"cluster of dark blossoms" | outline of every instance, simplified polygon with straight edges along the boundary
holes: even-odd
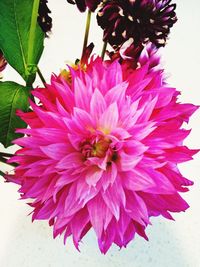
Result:
[[[138,45],[142,43],[146,43],[150,41],[158,47],[165,45],[170,29],[177,20],[175,10],[176,6],[175,4],[171,4],[171,0],[112,0],[108,0],[103,3],[98,13],[97,17],[98,23],[104,31],[104,41],[108,41],[112,46],[120,46],[126,41],[130,38],[133,38],[135,45]]]
[[[67,0],[68,3],[76,5],[81,12],[89,11],[87,12],[97,12],[97,17],[96,15],[98,25],[103,29],[103,41],[110,44],[114,51],[118,51],[128,40],[132,40],[131,52],[135,58],[136,51],[140,53],[146,44],[151,43],[157,48],[165,46],[171,28],[177,20],[177,17],[175,12],[176,4],[172,3],[172,0],[99,0]],[[49,15],[51,12],[47,5],[48,1],[46,0],[40,0],[38,19],[39,24],[47,37],[49,31],[50,33],[52,26],[52,20]]]
[[[125,42],[130,38],[133,38],[135,47],[139,47],[137,46],[151,42],[157,47],[165,46],[170,29],[177,20],[176,13],[175,14],[176,4],[171,4],[171,0],[106,0],[102,1],[96,0],[66,0],[70,3],[76,4],[80,11],[85,11],[87,7],[91,11],[95,11],[97,8],[97,21],[99,25],[104,31],[103,40],[116,49],[120,47]]]

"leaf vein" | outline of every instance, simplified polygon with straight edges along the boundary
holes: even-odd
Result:
[[[24,66],[24,70],[26,70],[26,63],[24,50],[22,44],[22,39],[19,28],[19,25],[16,12],[16,0],[13,0],[14,8],[14,13],[16,26],[17,34],[19,41],[19,43],[21,51],[23,62]]]

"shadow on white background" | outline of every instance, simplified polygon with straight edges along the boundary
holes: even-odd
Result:
[[[200,246],[195,242],[200,240],[199,234],[195,233],[194,227],[198,230],[198,220],[192,217],[199,210],[194,207],[184,215],[184,213],[176,215],[176,222],[169,221],[159,218],[155,218],[151,220],[153,225],[148,228],[147,233],[149,237],[149,243],[137,236],[134,241],[130,243],[126,249],[120,250],[114,245],[105,256],[100,253],[97,247],[96,237],[92,230],[84,239],[80,247],[82,253],[77,252],[69,238],[65,247],[63,244],[63,237],[53,240],[52,235],[52,229],[48,226],[47,222],[38,222],[31,223],[31,216],[26,216],[31,210],[25,206],[24,201],[16,201],[17,196],[15,185],[5,185],[8,187],[7,194],[13,194],[7,197],[8,201],[5,205],[5,209],[2,213],[1,228],[1,236],[4,242],[1,241],[0,266],[5,267],[66,267],[72,267],[76,266],[81,267],[141,267],[175,267],[179,266],[184,267],[199,267],[199,250]],[[190,195],[197,193],[193,191]]]

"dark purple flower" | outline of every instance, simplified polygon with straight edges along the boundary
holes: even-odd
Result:
[[[148,73],[157,72],[162,72],[161,56],[160,55],[159,50],[161,49],[157,49],[152,43],[148,43],[145,47],[141,45],[142,46],[135,47],[132,38],[131,38],[123,44],[120,48],[118,53],[119,53],[122,64],[126,65],[127,66],[132,69],[137,69],[143,66],[148,62]]]
[[[113,47],[117,47],[122,45],[126,41],[130,38],[134,38],[134,44],[137,46],[142,43],[152,42],[158,47],[165,45],[170,29],[177,20],[176,14],[175,12],[176,4],[171,4],[171,0],[106,0],[101,8],[98,13],[97,18],[98,23],[104,31],[104,41],[108,41]]]
[[[159,76],[162,80],[163,84],[165,83],[166,77],[164,74],[160,52],[161,48],[160,49],[156,48],[154,44],[150,43],[149,42],[146,46],[142,45],[135,47],[132,38],[131,38],[125,42],[122,46],[115,51],[109,52],[107,50],[107,54],[111,60],[111,61],[115,61],[118,60],[118,61],[122,66],[122,67],[124,74],[124,78],[128,78],[135,69],[138,73],[142,71],[142,69],[146,69],[148,74],[151,75],[155,75],[159,74]]]
[[[86,9],[87,7],[90,11],[94,12],[101,1],[102,0],[67,0],[67,2],[69,2],[71,4],[76,4],[78,8],[81,12],[84,12]]]
[[[38,22],[42,30],[45,34],[47,37],[48,35],[47,33],[51,31],[52,25],[52,19],[49,15],[51,12],[47,5],[48,1],[46,0],[40,0],[40,3],[38,13]]]

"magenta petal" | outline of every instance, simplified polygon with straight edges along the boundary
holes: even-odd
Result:
[[[135,170],[130,171],[125,174],[125,179],[123,179],[124,185],[126,188],[132,191],[145,191],[150,188],[154,188],[156,187],[156,183],[154,181],[151,177],[152,176],[147,175],[144,171],[135,169]]]
[[[63,143],[55,143],[57,144],[53,144],[46,146],[40,146],[40,149],[49,157],[53,159],[58,160],[66,156],[67,153],[70,149],[71,151],[71,146],[69,144]]]
[[[149,219],[148,214],[147,207],[145,204],[144,200],[135,193],[131,193],[131,191],[126,191],[127,202],[126,209],[127,214],[134,220],[138,222],[139,224],[144,225],[148,224],[149,223]]]
[[[106,191],[108,187],[114,183],[116,178],[117,178],[117,172],[118,174],[117,167],[114,163],[113,163],[110,168],[107,168],[107,171],[103,172],[102,178],[101,179],[101,183],[104,191]]]
[[[119,164],[121,172],[122,171],[127,171],[131,170],[139,163],[142,158],[142,156],[140,156],[140,155],[134,158],[133,155],[130,155],[123,152],[121,152],[120,155],[120,164]]]
[[[102,253],[105,254],[106,254],[109,249],[114,241],[115,240],[116,230],[116,224],[113,219],[108,227],[107,228],[107,229],[103,234],[101,237],[102,238],[98,240],[99,247]]]
[[[97,89],[96,88],[92,96],[90,104],[90,111],[92,115],[93,119],[94,118],[97,122],[98,120],[106,109],[106,103],[104,98],[100,91]]]
[[[74,87],[75,93],[74,91],[75,102],[75,106],[83,110],[89,111],[89,107],[91,96],[91,92],[86,86],[82,80],[80,78],[76,77],[74,80]]]
[[[83,110],[78,108],[74,108],[74,118],[76,122],[76,124],[80,125],[83,129],[93,128],[93,121],[91,116],[90,115],[90,114]]]
[[[72,153],[71,153],[66,156],[62,159],[60,160],[56,166],[59,169],[64,169],[62,170],[73,168],[81,167],[82,165],[82,155],[80,153],[76,152]]]
[[[103,173],[103,170],[102,170],[95,166],[96,167],[90,167],[87,172],[86,175],[86,182],[89,184],[87,185],[95,186],[97,182],[98,182],[101,177]]]
[[[72,220],[70,224],[71,228],[71,231],[73,235],[73,240],[76,247],[78,250],[78,246],[82,236],[84,229],[88,223],[89,221],[89,216],[87,210],[88,209],[83,209],[75,215]]]
[[[108,91],[105,96],[105,100],[108,105],[109,105],[115,102],[119,104],[117,105],[121,105],[123,100],[124,100],[127,87],[128,87],[128,83],[127,82],[123,82],[123,83],[117,85]]]
[[[98,238],[100,238],[104,227],[104,222],[106,218],[104,216],[104,212],[103,212],[106,208],[106,207],[102,198],[98,196],[93,199],[93,200],[89,202],[87,206],[90,218],[92,225],[93,226]]]
[[[104,131],[102,132],[108,133],[117,126],[118,120],[118,116],[119,116],[118,112],[118,108],[116,103],[114,103],[110,105],[101,116],[100,121],[99,119],[100,128]]]
[[[120,181],[116,182],[115,180],[115,183],[109,187],[106,191],[102,193],[102,197],[104,200],[107,206],[115,217],[117,221],[120,217],[120,208],[121,206],[125,206],[126,198],[121,184]],[[121,189],[119,192],[119,188]]]

